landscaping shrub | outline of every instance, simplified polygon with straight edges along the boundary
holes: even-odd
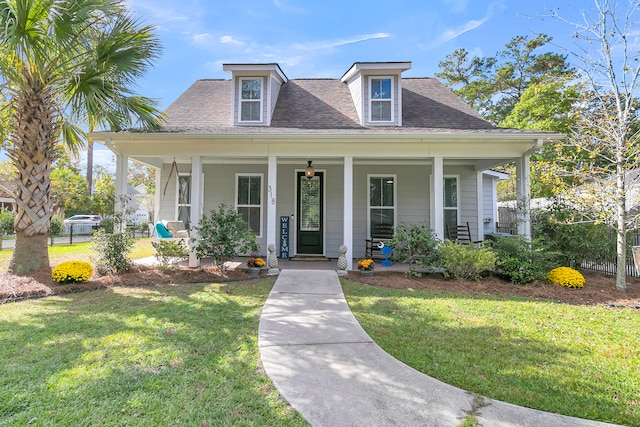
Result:
[[[68,261],[60,264],[52,270],[52,280],[59,283],[79,283],[86,282],[93,274],[93,268],[90,263],[83,261]]]
[[[470,280],[479,280],[483,272],[493,269],[495,267],[497,258],[495,253],[488,247],[476,247],[472,245],[461,245],[447,240],[445,243],[441,244],[438,250],[443,265],[446,270],[445,275]]]
[[[584,276],[579,272],[569,267],[559,267],[550,271],[547,276],[547,280],[551,283],[570,288],[583,288],[585,283]]]
[[[394,261],[402,263],[408,263],[410,267],[408,273],[419,277],[421,273],[415,270],[415,264],[430,268],[436,266],[438,262],[438,253],[437,248],[440,243],[429,227],[423,224],[413,224],[409,225],[401,224],[395,228],[393,237],[390,243],[392,250],[390,258]]]
[[[235,209],[228,207],[225,203],[221,203],[217,210],[212,210],[209,217],[204,215],[195,229],[200,237],[199,240],[191,240],[196,243],[195,250],[198,257],[203,258],[209,256],[213,258],[214,264],[224,271],[224,263],[231,260],[240,254],[251,252],[257,252],[259,249],[254,232]]]
[[[545,250],[540,242],[536,242],[530,243],[527,239],[522,236],[510,236],[506,237],[498,237],[496,241],[492,242],[491,246],[497,257],[496,266],[505,277],[514,284],[524,284],[529,283],[535,280],[543,280],[552,265],[553,254]]]
[[[97,254],[94,260],[98,272],[103,275],[108,274],[118,274],[126,271],[130,269],[132,265],[132,261],[129,257],[135,240],[127,233],[110,232],[106,229],[100,228],[94,233],[92,247]]]
[[[64,215],[54,214],[51,218],[48,234],[50,241],[50,245],[53,246],[54,244],[55,237],[62,235],[64,228]]]
[[[171,269],[176,267],[180,261],[188,257],[189,255],[189,250],[186,246],[183,240],[172,240],[163,239],[151,243],[156,252],[155,257],[161,269]]]

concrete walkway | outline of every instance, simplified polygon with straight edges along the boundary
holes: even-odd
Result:
[[[568,417],[529,409],[477,396],[434,379],[411,368],[390,356],[375,343],[359,325],[347,304],[335,271],[307,270],[282,270],[263,309],[259,329],[259,348],[264,368],[283,397],[313,426],[461,426],[468,414],[473,414],[482,426],[562,426],[604,426],[608,424]]]

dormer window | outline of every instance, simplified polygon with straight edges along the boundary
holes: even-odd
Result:
[[[239,122],[262,122],[262,112],[263,92],[262,88],[263,82],[263,78],[240,78],[240,85],[241,90],[240,99],[240,108],[239,113],[240,117]]]
[[[370,122],[393,122],[393,84],[392,77],[370,77]]]

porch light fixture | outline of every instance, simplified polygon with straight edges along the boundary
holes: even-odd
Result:
[[[315,174],[315,171],[312,165],[312,161],[308,159],[308,165],[305,169],[305,177],[308,179],[307,186],[310,187],[312,186],[312,181],[311,181]]]

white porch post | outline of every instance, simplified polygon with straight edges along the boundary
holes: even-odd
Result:
[[[517,208],[517,216],[518,220],[517,225],[518,235],[522,235],[529,240],[531,239],[530,194],[530,154],[525,154],[523,157],[516,159],[516,186]]]
[[[268,159],[267,186],[267,224],[266,239],[267,248],[272,244],[277,247],[277,230],[278,223],[276,215],[277,215],[277,194],[276,196],[277,188],[277,156],[270,155]]]
[[[115,200],[114,213],[125,213],[127,206],[127,187],[128,165],[128,156],[121,154],[116,154],[116,171],[115,194]]]
[[[197,225],[200,221],[202,217],[203,196],[202,161],[201,156],[192,156],[191,175],[191,199],[190,214],[191,226]],[[189,255],[189,267],[200,267],[200,260],[196,255],[195,250],[192,250]],[[196,231],[192,228],[189,235],[193,238],[198,239],[199,237]]]
[[[484,176],[482,171],[478,171],[476,175],[477,183],[477,225],[478,233],[477,240],[482,241],[484,240]]]
[[[432,208],[431,213],[431,228],[439,240],[444,240],[444,188],[443,157],[433,157],[433,170],[431,187],[431,204]]]
[[[344,190],[343,213],[343,243],[348,249],[346,256],[347,262],[347,270],[353,270],[353,156],[346,156],[344,159],[344,181],[343,186]]]
[[[162,174],[162,168],[155,168],[155,189],[154,202],[154,215],[153,220],[154,224],[157,223],[160,217],[161,199],[161,192],[162,184],[161,180]]]

